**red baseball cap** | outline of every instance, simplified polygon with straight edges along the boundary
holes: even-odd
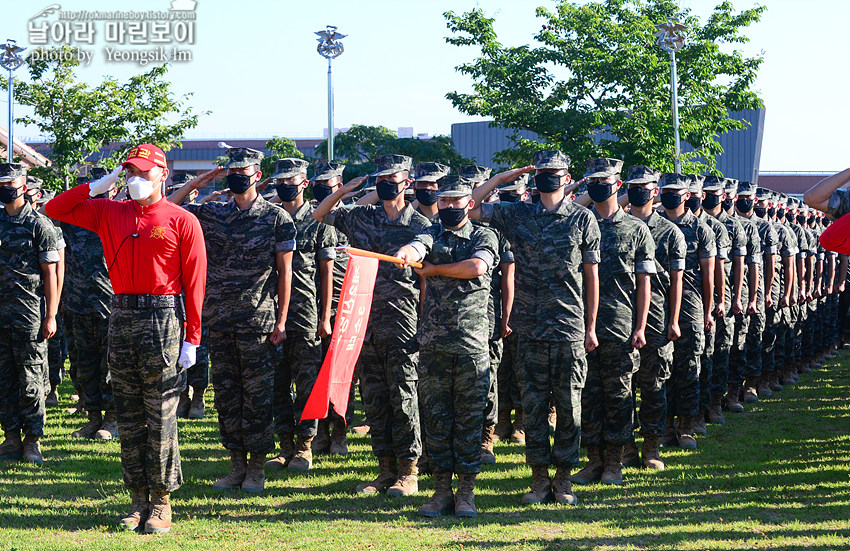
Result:
[[[144,171],[148,171],[155,166],[159,166],[163,168],[167,168],[166,158],[164,152],[157,146],[150,144],[142,144],[131,149],[128,153],[126,161],[121,165],[126,168],[126,164],[131,164]]]

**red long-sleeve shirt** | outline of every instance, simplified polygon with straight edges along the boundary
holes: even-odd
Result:
[[[186,342],[199,345],[201,336],[201,313],[205,289],[207,265],[205,244],[200,224],[195,216],[164,198],[154,204],[142,206],[136,201],[117,201],[89,198],[89,184],[82,184],[57,196],[46,204],[45,211],[51,218],[95,231],[102,241],[105,259],[110,270],[109,275],[114,292],[120,294],[175,295],[185,291],[186,313]]]
[[[850,254],[850,215],[846,215],[837,219],[826,228],[819,238],[821,244],[825,249],[846,255]]]

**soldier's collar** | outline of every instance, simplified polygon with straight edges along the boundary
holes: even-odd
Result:
[[[644,222],[651,228],[657,226],[660,220],[660,214],[656,210],[652,210],[650,214]]]
[[[17,224],[22,224],[32,214],[36,214],[29,203],[25,202],[21,210],[18,214],[14,216],[10,216],[4,208],[0,206],[0,211],[2,209],[3,217],[7,218],[10,222]]]
[[[230,202],[232,210],[232,214],[236,214],[245,217],[259,217],[265,210],[267,202],[263,196],[258,193],[257,197],[248,209],[244,210],[240,209],[234,199]]]
[[[390,220],[382,203],[380,203],[375,207],[379,208],[384,217],[387,219],[389,225],[408,226],[413,216],[414,210],[412,206],[408,203],[400,212],[399,216],[394,220]]]
[[[454,230],[447,228],[441,224],[442,229],[441,234],[446,233],[451,233],[461,238],[468,240],[470,239],[473,227],[472,220],[468,219],[466,224],[464,224],[460,229]]]
[[[312,211],[312,206],[309,201],[305,201],[295,212],[292,216],[293,220],[301,221],[309,216]]]
[[[564,198],[558,206],[558,207],[551,211],[547,210],[541,201],[534,203],[535,207],[533,212],[535,216],[554,214],[565,216],[576,206],[565,194]]]
[[[595,208],[591,207],[590,211],[591,210],[594,214],[598,221],[601,221],[607,223],[617,223],[621,222],[625,219],[626,215],[625,211],[619,205],[617,210],[611,218],[607,219],[602,218]]]

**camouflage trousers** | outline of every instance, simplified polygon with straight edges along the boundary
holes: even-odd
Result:
[[[498,370],[503,354],[504,345],[502,339],[494,340],[489,340],[489,381],[484,408],[484,426],[487,427],[495,426],[497,422],[499,405],[498,398]]]
[[[632,382],[633,374],[637,372],[640,366],[640,353],[629,344],[600,340],[598,347],[586,355],[587,373],[585,384],[581,394],[581,407],[582,445],[586,447],[602,447],[606,445],[624,445],[632,440],[634,431]]]
[[[798,363],[802,360],[803,352],[803,336],[804,330],[809,314],[806,304],[797,304],[797,316],[794,331],[793,351],[794,349],[793,359],[794,363]]]
[[[65,375],[64,363],[67,356],[67,345],[68,335],[67,330],[64,325],[64,315],[56,315],[57,330],[53,337],[47,341],[47,368],[45,371],[46,378],[45,383],[45,389],[48,390],[53,386],[59,387]]]
[[[665,430],[667,406],[665,384],[671,375],[673,358],[674,342],[668,342],[660,347],[649,343],[639,350],[640,364],[637,374],[632,380],[632,391],[634,429],[640,428],[641,434],[645,436],[649,435],[662,436]],[[640,390],[640,409],[637,411],[636,390]]]
[[[229,450],[248,451],[261,454],[274,451],[273,397],[275,386],[275,371],[278,364],[278,347],[269,342],[267,333],[238,333],[210,331],[210,354],[213,360],[212,379],[222,445]]]
[[[382,344],[369,340],[364,342],[358,362],[361,384],[361,395],[366,416],[369,423],[372,449],[375,456],[382,457],[393,456],[404,459],[417,459],[422,452],[417,385],[418,377],[419,346],[414,340],[400,344]]]
[[[747,379],[751,379],[760,376],[762,367],[762,334],[765,328],[766,318],[764,311],[748,316],[747,329],[743,353],[733,347],[733,351],[730,355],[730,363],[729,384],[740,385]]]
[[[108,340],[108,363],[112,380],[120,439],[122,468],[125,487],[137,490],[146,488],[169,493],[180,487],[183,481],[178,441],[176,411],[180,394],[185,385],[185,370],[180,370],[177,364],[183,338],[183,319],[176,308],[137,310],[115,308],[110,317]]]
[[[497,370],[497,379],[498,409],[510,412],[516,409],[521,409],[521,396],[516,374],[516,367],[518,356],[518,346],[519,338],[515,332],[503,339],[503,354]]]
[[[309,438],[316,436],[318,424],[317,420],[300,421],[303,411],[321,368],[321,341],[315,334],[302,331],[287,331],[286,338],[281,345],[282,351],[276,356],[278,361],[274,370],[273,397],[274,432],[278,434],[283,433],[293,433],[300,437]],[[213,358],[213,369],[215,369],[215,358]],[[212,334],[210,339],[216,338]]]
[[[66,341],[68,361],[69,366],[68,371],[68,375],[71,380],[72,384],[79,395],[82,395],[82,391],[77,380],[77,363],[78,359],[76,347],[76,340],[75,336],[74,323],[77,314],[67,310],[62,315],[65,329],[67,336]]]
[[[680,323],[682,335],[674,342],[673,361],[670,379],[666,382],[667,416],[696,417],[699,409],[699,384],[700,362],[705,343],[704,328],[701,323]]]
[[[109,330],[109,319],[95,315],[73,314],[73,339],[78,353],[77,360],[76,381],[82,392],[86,410],[90,412],[101,411],[115,411],[115,406],[112,381],[107,360],[107,341]]]
[[[44,383],[45,361],[47,354],[47,343],[42,340],[32,340],[27,336],[13,329],[5,328],[0,331],[0,423],[4,431],[22,430],[25,435],[42,436],[45,418],[45,402]]]
[[[768,376],[777,369],[777,350],[779,339],[780,327],[787,316],[784,308],[771,307],[766,309],[765,322],[761,346],[761,376]]]
[[[724,317],[715,320],[715,328],[714,351],[712,362],[709,390],[710,395],[724,395],[727,391],[728,379],[729,375],[730,355],[733,339],[733,333],[735,326],[735,316],[728,313]]]
[[[423,424],[430,461],[435,471],[454,473],[480,473],[481,435],[484,420],[484,406],[490,384],[491,358],[486,350],[475,354],[454,354],[423,346],[419,352],[419,395],[422,402]]]
[[[699,408],[708,407],[710,402],[711,388],[711,384],[713,377],[713,373],[716,333],[716,327],[719,320],[714,316],[715,325],[710,331],[704,332],[705,345],[700,362],[699,385]]]
[[[784,329],[785,331],[785,350],[784,367],[792,367],[796,362],[797,331],[799,323],[799,305],[792,305],[789,310],[789,317],[788,322]]]
[[[526,462],[533,466],[552,465],[569,468],[578,466],[581,435],[581,397],[588,371],[584,342],[569,342],[543,341],[521,338],[518,345],[518,361],[515,365],[517,378],[521,393],[523,410],[523,423],[526,436]],[[557,416],[554,438],[554,445],[550,445],[548,417],[550,402],[554,402]]]
[[[815,337],[814,333],[816,328],[816,320],[818,312],[816,308],[812,308],[810,303],[807,315],[802,327],[801,340],[801,349],[803,358],[812,355],[815,351]]]
[[[327,420],[328,419],[334,422],[344,421],[345,425],[347,426],[351,424],[353,417],[355,394],[355,386],[354,382],[358,379],[358,373],[355,372],[349,394],[345,417],[344,419],[333,409],[332,405],[329,409]],[[331,337],[326,337],[322,339],[322,358],[326,357],[329,348]]]
[[[195,392],[203,392],[209,385],[210,380],[209,337],[209,331],[203,330],[200,344],[197,350],[196,357],[196,363],[187,370],[187,385],[192,387]]]

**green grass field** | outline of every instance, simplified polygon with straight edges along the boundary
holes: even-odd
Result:
[[[309,475],[270,474],[264,495],[212,491],[211,483],[227,471],[229,464],[219,442],[214,409],[202,421],[180,420],[180,439],[185,484],[173,497],[175,523],[170,535],[150,536],[120,531],[115,525],[130,501],[121,482],[118,442],[95,442],[72,439],[69,434],[84,421],[64,414],[71,388],[65,383],[61,406],[50,408],[43,467],[7,462],[0,463],[0,550],[161,549],[293,550],[382,549],[697,549],[850,549],[850,354],[844,353],[827,367],[737,415],[728,414],[725,427],[711,426],[695,452],[663,451],[669,468],[659,473],[626,468],[623,487],[576,487],[580,505],[566,509],[553,504],[529,507],[519,504],[531,477],[520,446],[499,443],[496,447],[498,463],[484,470],[476,490],[479,519],[421,519],[415,509],[426,500],[432,487],[430,477],[420,479],[420,494],[406,499],[354,495],[353,487],[377,472],[366,437],[352,435],[348,458],[319,456]]]

